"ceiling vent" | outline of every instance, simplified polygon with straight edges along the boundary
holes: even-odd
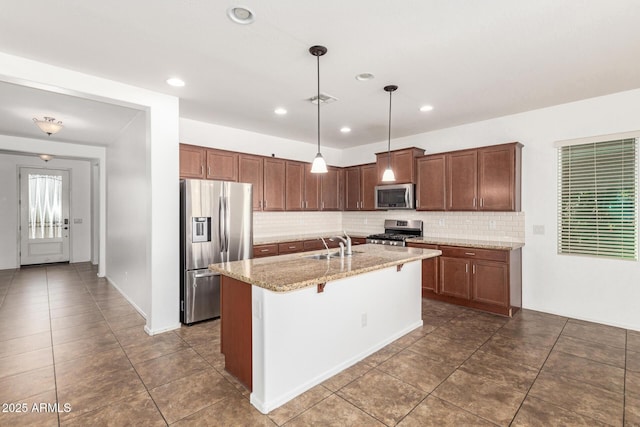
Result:
[[[323,104],[329,104],[334,102],[338,100],[337,98],[332,96],[325,93],[320,93],[319,95],[320,103]],[[317,105],[318,103],[318,95],[315,95],[308,99],[312,104]]]

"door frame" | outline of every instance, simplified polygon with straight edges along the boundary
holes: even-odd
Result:
[[[22,238],[22,233],[21,228],[22,224],[21,199],[21,169],[34,169],[60,171],[64,171],[68,173],[68,181],[69,219],[69,260],[69,264],[73,258],[72,231],[72,222],[73,201],[72,192],[72,176],[73,172],[72,168],[66,167],[49,167],[37,165],[19,164],[16,167],[16,205],[17,211],[16,244],[17,248],[16,255],[16,265],[19,270],[22,267],[21,262]]]

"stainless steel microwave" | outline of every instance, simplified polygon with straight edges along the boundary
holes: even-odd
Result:
[[[375,209],[415,209],[415,184],[390,184],[388,185],[380,185],[375,187]]]

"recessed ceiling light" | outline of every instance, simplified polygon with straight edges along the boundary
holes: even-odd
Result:
[[[170,78],[166,80],[166,83],[172,86],[177,87],[183,87],[185,86],[185,82],[181,79],[177,78],[173,77],[175,78]]]
[[[351,132],[351,128],[347,126],[345,126],[340,129],[340,132],[344,133],[348,133]]]
[[[230,7],[227,11],[227,15],[233,22],[244,25],[254,22],[255,16],[252,11],[248,8],[244,6],[236,6]]]
[[[420,107],[420,111],[422,112],[426,112],[431,111],[433,110],[433,106],[429,105],[424,105]]]
[[[356,80],[361,81],[366,81],[374,79],[376,77],[371,73],[362,73],[355,76]]]
[[[280,115],[285,115],[287,114],[287,110],[283,108],[276,108],[274,111],[275,114]]]

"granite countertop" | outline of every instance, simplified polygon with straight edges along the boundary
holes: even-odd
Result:
[[[409,262],[416,261],[441,255],[441,251],[435,250],[368,244],[355,246],[353,256],[338,257],[327,260],[317,260],[305,258],[309,255],[327,253],[324,250],[229,262],[209,265],[209,269],[238,280],[276,292],[286,292],[298,289],[365,273]]]
[[[326,239],[337,236],[342,236],[344,231],[337,231],[335,232],[311,233],[291,235],[281,235],[277,236],[254,238],[254,245],[270,244],[274,244],[288,242],[308,240],[318,239],[321,237]],[[353,232],[355,233],[348,232],[349,237],[362,238],[366,238],[369,234]]]
[[[524,247],[524,243],[520,242],[498,241],[455,238],[437,237],[420,237],[418,238],[407,239],[406,242],[411,243],[433,244],[442,245],[458,246],[489,249],[506,250],[512,250]]]

